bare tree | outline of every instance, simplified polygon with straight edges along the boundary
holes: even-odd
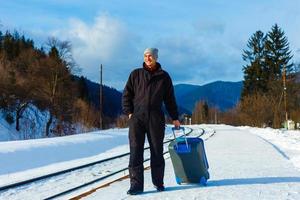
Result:
[[[60,49],[55,46],[51,46],[50,50],[48,55],[40,60],[40,67],[36,70],[37,76],[36,76],[37,82],[40,86],[37,91],[38,91],[40,100],[48,108],[49,112],[49,118],[46,124],[46,136],[49,136],[50,132],[50,127],[53,122],[55,115],[58,119],[58,122],[70,120],[70,115],[72,111],[72,107],[74,98],[73,85],[71,81],[71,68],[65,60],[63,60],[64,56],[70,50],[64,49]],[[64,52],[65,54],[61,53]]]
[[[194,124],[207,123],[208,123],[209,115],[208,117],[209,113],[209,109],[208,104],[204,101],[198,101],[195,106],[195,107],[193,111],[192,117],[192,121]]]
[[[244,97],[242,102],[239,105],[239,116],[242,123],[246,125],[261,127],[274,121],[274,114],[276,111],[274,106],[275,100],[271,98],[267,95],[262,95],[258,93],[255,93],[257,94],[246,96]]]

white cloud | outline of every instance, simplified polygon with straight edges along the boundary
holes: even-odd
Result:
[[[225,78],[230,80],[232,76],[239,77],[234,80],[241,78],[241,74],[240,63],[235,60],[234,49],[231,44],[223,43],[223,37],[226,37],[226,32],[223,24],[205,23],[213,25],[201,26],[210,32],[216,30],[217,34],[208,34],[203,35],[194,29],[194,34],[178,35],[169,35],[150,39],[141,35],[133,34],[134,30],[130,30],[118,19],[106,14],[102,14],[95,17],[94,21],[90,24],[79,19],[74,18],[70,20],[66,28],[55,31],[53,35],[63,40],[67,40],[71,41],[73,48],[73,55],[76,61],[82,69],[82,74],[95,82],[99,80],[99,68],[100,64],[104,64],[104,81],[106,85],[122,88],[128,77],[129,72],[134,68],[140,66],[142,62],[142,52],[145,47],[144,43],[150,43],[159,48],[159,59],[164,69],[170,73],[175,83],[184,82],[199,84],[213,80]]]
[[[96,16],[92,24],[89,24],[79,19],[74,18],[69,20],[69,24],[63,29],[57,30],[52,32],[52,35],[62,40],[67,40],[72,43],[73,55],[76,61],[82,69],[82,74],[86,76],[92,80],[97,80],[98,74],[96,71],[99,71],[99,64],[115,65],[118,63],[117,59],[122,60],[128,56],[123,56],[129,53],[130,49],[134,49],[134,44],[128,44],[128,40],[132,37],[127,30],[125,25],[117,19],[112,17],[107,14],[102,14],[97,16]],[[125,45],[127,49],[124,50]]]
[[[90,26],[82,21],[77,19],[70,20],[70,29],[67,33],[74,46],[74,52],[75,56],[79,58],[81,57],[87,59],[97,59],[106,61],[113,58],[119,47],[122,43],[124,39],[124,35],[126,38],[126,30],[124,26],[117,20],[112,18],[107,15],[100,15],[95,18],[94,24],[90,25]]]
[[[202,84],[217,80],[227,80],[238,81],[242,79],[242,67],[241,50],[237,50],[237,47],[230,43],[230,39],[223,40],[227,37],[230,38],[224,29],[224,31],[216,36],[215,34],[202,36],[202,34],[188,34],[184,36],[172,37],[165,37],[160,39],[157,44],[161,53],[159,56],[163,66],[170,73],[173,78],[175,83],[185,83]]]

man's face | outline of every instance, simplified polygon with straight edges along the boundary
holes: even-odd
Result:
[[[156,63],[156,61],[154,57],[149,53],[145,53],[147,54],[144,54],[144,61],[147,66],[151,68],[155,67]]]

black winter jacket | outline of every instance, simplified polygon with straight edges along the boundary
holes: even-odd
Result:
[[[177,120],[178,118],[177,104],[176,103],[172,81],[168,73],[161,69],[161,65],[157,62],[157,68],[154,72],[150,72],[144,68],[139,68],[132,71],[127,82],[123,92],[122,101],[123,112],[126,114],[144,112],[148,113],[155,110],[161,111],[163,101],[169,114],[173,120]]]

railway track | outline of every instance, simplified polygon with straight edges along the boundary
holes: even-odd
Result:
[[[121,175],[122,171],[124,174],[128,168],[128,161],[129,153],[125,153],[110,158],[87,164],[58,172],[34,178],[20,182],[4,186],[0,188],[0,193],[4,192],[8,192],[12,189],[16,189],[20,192],[20,196],[26,197],[26,191],[30,190],[35,191],[38,196],[37,199],[54,199],[75,192],[82,190],[87,191],[87,188],[96,188],[92,185],[98,184],[102,181],[103,186],[103,180],[107,180],[111,177],[113,181],[119,178],[114,176],[118,174],[124,177],[125,174]],[[174,140],[170,134],[170,137],[165,140],[164,144],[165,154],[167,153],[167,149],[168,143]],[[144,162],[148,162],[150,160],[150,156],[149,147],[146,147],[144,154],[146,158]],[[200,138],[204,133],[204,129],[196,133]],[[190,130],[185,134],[191,134],[194,130],[190,128],[185,128]],[[50,190],[53,195],[48,195]],[[106,184],[110,182],[111,181],[107,181]],[[116,169],[118,170],[111,170]]]
[[[110,186],[113,183],[129,178],[129,176],[127,173],[126,175],[119,177],[108,182],[104,184],[98,185],[98,186],[91,189],[76,196],[73,196],[68,199],[72,200],[78,200],[83,198],[93,193],[102,188]],[[199,129],[194,135],[193,133],[193,137],[201,137],[205,132],[204,128],[203,130],[202,128],[199,133]],[[215,133],[214,129],[208,136],[209,137],[204,138],[204,140],[207,140],[215,134]],[[150,165],[149,165],[145,167],[144,166],[144,170],[146,170],[150,169]],[[164,151],[164,155],[165,155],[169,152],[168,151],[169,150]],[[189,134],[193,132],[193,129],[190,130]],[[168,159],[169,157],[170,156],[165,156],[165,159]],[[149,160],[151,159],[146,159]]]

